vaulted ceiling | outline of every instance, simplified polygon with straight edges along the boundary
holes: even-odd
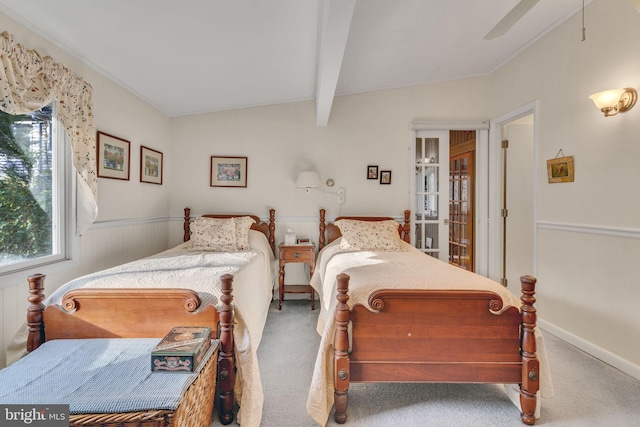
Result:
[[[316,100],[316,123],[323,127],[329,120],[334,96],[484,75],[490,73],[538,38],[583,9],[583,0],[166,0],[0,0],[0,11],[38,33],[171,117],[304,100]],[[576,38],[581,37],[581,29],[576,27]]]

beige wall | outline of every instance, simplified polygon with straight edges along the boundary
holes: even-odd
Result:
[[[140,145],[145,145],[162,152],[168,152],[171,140],[169,136],[170,125],[167,117],[56,46],[4,15],[0,14],[0,29],[13,35],[14,42],[36,50],[43,56],[50,56],[57,62],[65,64],[76,74],[82,77],[92,85],[95,123],[97,129],[131,141],[131,160],[130,181],[123,181],[98,178],[98,222],[75,242],[77,257],[71,262],[30,270],[0,278],[0,347],[4,350],[18,328],[26,319],[27,297],[26,276],[38,272],[46,274],[46,294],[50,293],[64,282],[81,275],[155,253],[166,248],[168,240],[167,230],[169,190],[167,186],[139,183]],[[5,366],[5,351],[0,353],[0,367]]]
[[[605,118],[587,96],[602,90],[621,87],[640,88],[640,15],[624,0],[596,0],[586,8],[586,41],[581,41],[581,15],[576,15],[491,75],[491,116],[496,117],[527,103],[538,100],[537,134],[538,154],[537,245],[538,308],[540,316],[551,330],[592,353],[640,377],[640,312],[637,308],[640,292],[633,270],[640,254],[640,199],[637,188],[640,177],[640,106],[618,116]],[[561,148],[566,156],[574,156],[575,182],[550,185],[547,181],[546,160],[554,158]]]
[[[132,165],[138,165],[140,143],[165,152],[165,186],[141,184],[134,166],[130,183],[100,179],[100,223],[82,238],[81,247],[91,251],[75,270],[53,274],[54,284],[83,273],[148,253],[164,243],[139,238],[166,233],[171,245],[182,240],[182,207],[191,206],[195,215],[208,211],[252,211],[266,218],[268,207],[277,208],[279,241],[287,227],[316,240],[318,207],[326,207],[329,216],[352,213],[398,215],[409,206],[409,123],[413,118],[437,121],[479,121],[499,117],[532,102],[538,101],[536,131],[537,156],[536,231],[537,247],[535,267],[538,278],[539,315],[547,329],[640,378],[640,313],[633,305],[640,297],[632,269],[640,253],[640,202],[635,185],[640,181],[639,106],[628,113],[605,119],[594,107],[587,95],[603,89],[625,86],[639,87],[640,77],[640,15],[623,0],[596,0],[587,7],[587,41],[581,42],[581,17],[575,16],[489,76],[336,98],[327,127],[316,127],[314,102],[301,102],[169,119],[29,31],[0,15],[0,24],[22,42],[68,64],[94,85],[96,128],[132,140]],[[209,188],[209,157],[213,155],[236,155],[249,157],[248,189]],[[1,289],[0,306],[3,310],[0,332],[4,348],[19,323],[27,300],[23,283]],[[312,168],[346,188],[348,201],[340,208],[333,196],[309,194],[293,187],[297,173]],[[546,183],[546,159],[554,158],[559,149],[575,158],[576,181],[568,184]],[[365,171],[369,163],[393,171],[392,186],[366,180]],[[167,216],[173,218],[168,227],[145,219]],[[130,218],[140,218],[142,223],[125,221]]]
[[[463,80],[355,95],[337,97],[334,102],[328,127],[315,126],[315,103],[310,101],[174,118],[171,122],[174,143],[172,153],[171,216],[180,216],[184,206],[191,206],[195,215],[209,210],[252,211],[264,217],[269,207],[276,208],[279,223],[277,232],[281,240],[288,226],[317,241],[318,209],[324,207],[329,218],[341,214],[374,214],[400,216],[409,206],[409,150],[411,133],[409,126],[412,119],[481,121],[488,119],[486,100],[488,96],[488,78],[473,78]],[[211,155],[248,156],[248,185],[246,189],[209,187],[209,161]],[[340,207],[332,195],[306,194],[304,190],[295,188],[297,173],[309,169],[317,170],[323,182],[328,178],[334,179],[336,186],[346,188],[346,203]],[[381,185],[376,181],[366,179],[367,165],[378,165],[381,170],[392,170],[392,185]]]

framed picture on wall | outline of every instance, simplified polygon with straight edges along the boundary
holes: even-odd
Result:
[[[380,184],[391,184],[391,171],[381,171],[380,174]]]
[[[377,180],[378,178],[378,166],[369,165],[367,168],[367,179]]]
[[[141,145],[140,160],[140,181],[143,182],[162,185],[163,173],[163,153]]]
[[[247,188],[247,157],[233,157],[211,156],[210,167],[210,186],[215,187],[238,187]]]
[[[130,174],[130,141],[99,131],[97,133],[97,163],[98,167],[97,174],[98,177],[124,180],[129,180]]]
[[[547,159],[548,182],[551,183],[570,182],[574,182],[574,173],[573,156],[569,156],[567,157],[561,157],[548,160]]]

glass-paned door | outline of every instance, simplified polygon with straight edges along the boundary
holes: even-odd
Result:
[[[449,135],[448,131],[417,131],[414,149],[415,183],[415,192],[414,245],[425,253],[445,261],[448,260],[449,254],[448,234],[449,208],[447,189],[448,179]]]
[[[474,271],[474,246],[473,231],[474,219],[473,210],[474,166],[473,152],[467,152],[456,156],[452,156],[449,161],[449,262],[467,270]]]

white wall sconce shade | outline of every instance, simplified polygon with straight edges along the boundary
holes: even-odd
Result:
[[[296,188],[305,188],[308,193],[311,188],[317,188],[321,187],[321,182],[320,177],[318,173],[314,171],[304,171],[299,174],[296,183]]]
[[[320,191],[326,194],[333,194],[337,195],[337,200],[339,204],[344,204],[346,197],[346,190],[342,187],[338,188],[336,192],[331,192],[321,189],[322,185],[320,177],[318,173],[314,171],[304,171],[299,174],[296,181],[296,188],[305,188],[307,193],[310,193],[312,188],[320,188]],[[334,182],[332,178],[327,180],[327,185],[332,186]]]
[[[613,116],[621,112],[625,112],[631,109],[635,105],[637,97],[637,93],[635,89],[631,88],[626,88],[622,89],[616,89],[604,91],[592,94],[589,98],[593,100],[594,104],[604,113],[605,117]]]

